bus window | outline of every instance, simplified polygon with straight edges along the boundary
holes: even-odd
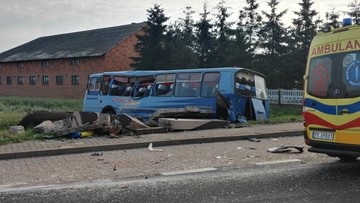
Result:
[[[201,73],[182,73],[177,75],[175,89],[175,96],[184,97],[194,97],[199,96],[201,81]]]
[[[128,83],[124,84],[125,86],[125,91],[122,96],[130,96],[132,94],[133,90],[136,80],[136,79],[134,76],[133,78],[129,78],[129,79]]]
[[[94,95],[99,93],[101,85],[101,78],[99,77],[93,77],[95,78],[90,78],[89,82],[88,83],[87,89],[88,91],[87,93],[90,95]]]
[[[156,81],[155,92],[154,96],[171,96],[173,92],[173,90],[175,79],[175,74],[163,74],[165,75],[160,75],[156,76]]]
[[[256,75],[254,76],[255,82],[256,94],[256,98],[265,99],[269,98],[267,96],[265,80],[264,78]]]
[[[149,96],[150,91],[154,83],[154,77],[150,76],[151,77],[144,77],[138,78],[138,83],[133,94],[134,94],[135,97],[140,97]]]
[[[244,72],[240,72],[236,74],[236,80],[235,78],[236,84],[236,91],[238,94],[252,96],[256,96],[255,81],[254,75],[249,73]]]
[[[126,84],[128,83],[129,79],[128,77],[124,77],[114,76],[110,86],[110,90],[109,95],[119,96],[123,95],[126,89]]]
[[[107,95],[109,93],[109,89],[111,78],[111,76],[103,76],[102,80],[101,91],[102,95]]]
[[[202,98],[203,97],[215,97],[218,90],[218,85],[220,77],[220,73],[205,73],[203,77],[201,93]]]

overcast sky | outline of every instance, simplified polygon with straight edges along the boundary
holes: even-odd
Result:
[[[202,10],[205,1],[199,0],[113,0],[10,0],[0,0],[0,53],[40,37],[52,35],[86,30],[127,24],[135,22],[141,22],[147,20],[147,9],[152,8],[155,3],[159,4],[164,10],[165,15],[172,21],[184,16],[182,12],[186,6],[191,6],[196,12],[193,16],[195,20],[199,20],[199,14]],[[313,0],[314,4],[312,8],[317,10],[321,14],[321,18],[325,19],[325,12],[330,11],[333,7],[338,11],[343,11],[347,9],[347,5],[355,0]],[[291,19],[295,17],[293,12],[301,10],[298,4],[302,0],[281,0],[277,12],[288,9],[288,14],[283,18],[283,22],[287,25],[291,25]],[[225,0],[227,6],[231,15],[230,21],[236,21],[240,9],[246,6],[246,0]],[[221,0],[207,0],[208,8],[212,15],[216,13],[216,9],[214,9]],[[268,11],[267,0],[256,0],[260,5],[259,11],[263,10]],[[340,18],[347,17],[341,14]]]

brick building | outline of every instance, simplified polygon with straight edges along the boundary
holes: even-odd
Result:
[[[41,97],[64,98],[82,98],[84,94],[87,83],[87,79],[90,74],[107,71],[112,71],[131,70],[132,56],[139,56],[134,47],[137,41],[136,35],[143,33],[142,29],[147,23],[134,23],[132,24],[71,33],[42,37],[29,42],[4,52],[0,54],[0,96],[28,96]]]

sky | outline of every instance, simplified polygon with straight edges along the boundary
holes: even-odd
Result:
[[[195,13],[192,18],[197,21],[203,9],[203,5],[206,1],[212,19],[216,11],[215,7],[221,0],[127,0],[55,0],[0,0],[0,53],[16,47],[23,44],[40,37],[73,32],[95,29],[141,22],[146,21],[148,16],[147,10],[158,4],[164,9],[165,16],[170,18],[169,22],[173,22],[184,16],[183,12],[186,6],[191,6]],[[349,3],[354,2],[354,0],[312,0],[313,4],[312,8],[319,12],[321,19],[325,19],[325,13],[335,8],[336,11],[345,11]],[[288,9],[287,13],[284,17],[282,21],[287,26],[291,26],[291,19],[295,18],[294,11],[299,11],[301,7],[299,6],[300,0],[280,0],[278,7],[278,12]],[[239,10],[246,6],[246,0],[225,0],[225,6],[229,7],[230,16],[229,21],[234,22],[238,19]],[[259,11],[269,11],[267,3],[270,0],[257,0],[260,6]],[[339,12],[341,19],[347,16]]]

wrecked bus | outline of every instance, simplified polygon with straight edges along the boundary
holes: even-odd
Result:
[[[266,91],[265,78],[262,74],[245,68],[229,67],[224,68],[189,69],[175,70],[147,71],[129,71],[107,72],[90,75],[87,88],[83,102],[83,111],[116,114],[125,113],[129,115],[140,119],[146,123],[156,121],[158,117],[177,118],[203,118],[228,120],[233,123],[247,122],[245,120],[264,120],[268,119],[269,113],[269,102]]]
[[[350,19],[344,19],[342,27],[335,29],[329,25],[325,26],[322,32],[318,33],[311,43],[306,71],[304,78],[304,102],[303,113],[305,130],[304,135],[306,144],[311,146],[307,151],[319,153],[324,153],[330,156],[338,157],[344,160],[354,160],[360,156],[360,73],[360,21],[353,24]]]

